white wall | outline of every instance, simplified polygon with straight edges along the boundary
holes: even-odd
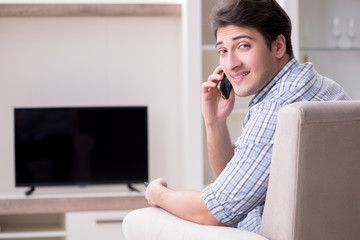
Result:
[[[289,16],[291,20],[292,24],[292,33],[291,40],[293,47],[295,58],[299,59],[299,0],[278,0],[279,4],[282,6]]]
[[[24,189],[15,189],[14,182],[13,108],[21,106],[64,106],[149,105],[150,178],[164,176],[171,185],[181,186],[181,161],[182,153],[180,111],[181,106],[179,89],[181,84],[181,19],[177,18],[0,18],[0,147],[0,193],[23,193]]]

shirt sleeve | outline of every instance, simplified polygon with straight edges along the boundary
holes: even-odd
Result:
[[[277,107],[270,103],[267,106],[263,105],[257,107],[250,111],[247,122],[244,125],[243,133],[235,144],[236,146],[233,157],[222,172],[214,182],[202,191],[203,198],[210,212],[221,222],[227,225],[235,227],[246,217],[248,213],[258,206],[264,203],[267,190],[270,170],[270,166],[273,144],[273,140],[276,124]]]

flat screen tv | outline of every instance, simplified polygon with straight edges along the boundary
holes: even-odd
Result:
[[[147,107],[143,106],[134,107],[68,107],[46,108],[14,108],[15,144],[15,186],[29,186],[80,185],[103,184],[122,184],[141,183],[148,180],[148,128]]]

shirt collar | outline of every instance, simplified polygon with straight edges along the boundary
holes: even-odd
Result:
[[[254,105],[258,103],[263,100],[270,91],[283,76],[290,70],[299,65],[299,64],[295,58],[292,58],[280,71],[261,91],[251,99],[248,106],[249,108]]]

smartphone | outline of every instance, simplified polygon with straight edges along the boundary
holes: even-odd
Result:
[[[218,87],[217,85],[218,90],[223,98],[226,99],[228,99],[230,95],[231,89],[232,91],[232,86],[230,82],[226,76],[225,73],[223,79],[219,82]]]

